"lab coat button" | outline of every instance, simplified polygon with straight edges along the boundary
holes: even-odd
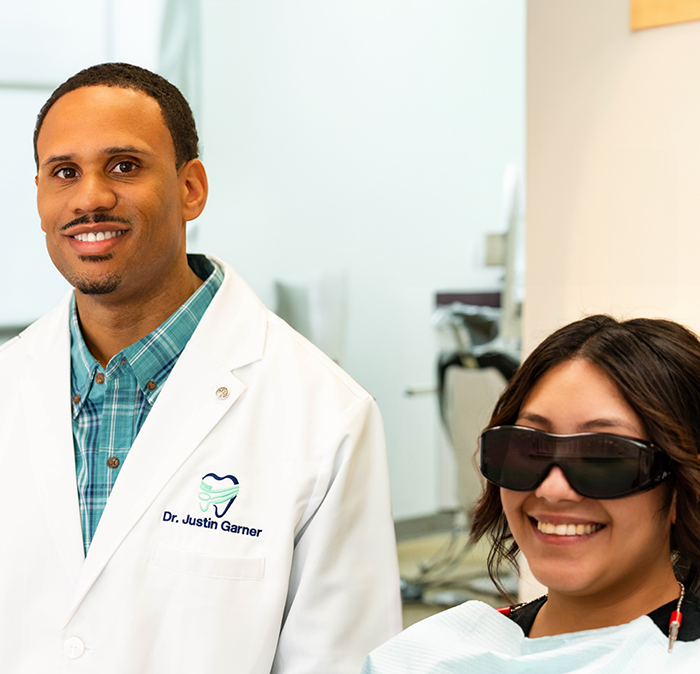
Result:
[[[67,656],[72,659],[76,659],[82,656],[85,650],[85,644],[80,638],[76,637],[69,637],[64,643],[64,651]]]
[[[226,399],[229,395],[229,389],[225,387],[221,387],[217,389],[216,394],[217,397],[222,400]]]

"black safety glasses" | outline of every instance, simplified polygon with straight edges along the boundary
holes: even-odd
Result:
[[[571,487],[582,496],[595,499],[612,499],[619,498],[652,488],[669,476],[671,471],[671,462],[668,456],[650,443],[617,435],[602,433],[584,433],[569,435],[557,435],[529,428],[516,426],[502,426],[485,430],[480,439],[481,472],[487,480],[506,489],[516,491],[532,491],[542,483],[554,465],[560,467]]]

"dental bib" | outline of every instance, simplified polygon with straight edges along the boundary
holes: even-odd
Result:
[[[515,623],[482,602],[470,601],[412,626],[370,654],[365,661],[361,674],[567,674],[571,673],[582,674],[697,673],[700,669],[700,640],[692,642],[676,642],[672,653],[668,654],[668,639],[648,617],[644,616],[624,625],[533,639],[527,638]]]

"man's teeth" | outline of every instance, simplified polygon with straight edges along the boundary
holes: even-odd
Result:
[[[546,522],[537,521],[537,528],[540,532],[551,535],[564,536],[587,535],[595,532],[603,528],[602,524],[554,524]]]
[[[120,231],[105,231],[84,233],[76,235],[72,237],[79,241],[85,241],[89,242],[100,241],[113,238],[120,236],[124,233],[124,229]]]

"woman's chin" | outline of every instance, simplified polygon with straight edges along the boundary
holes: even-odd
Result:
[[[530,563],[530,568],[535,579],[547,588],[549,592],[553,591],[564,594],[579,595],[586,594],[591,585],[587,576],[578,566],[566,565],[551,565],[553,564],[539,565]]]

